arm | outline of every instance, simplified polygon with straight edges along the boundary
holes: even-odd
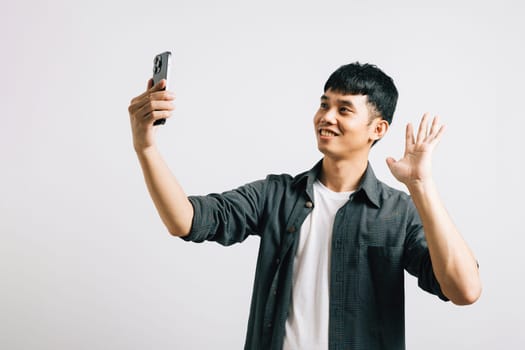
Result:
[[[138,157],[149,193],[163,222],[171,234],[177,236],[186,236],[190,232],[193,216],[193,208],[182,188],[165,163],[155,144],[154,132],[157,127],[153,125],[154,121],[163,118],[169,118],[174,108],[173,103],[174,97],[173,93],[164,90],[166,81],[162,80],[155,87],[150,79],[147,91],[132,100],[128,109],[131,123],[134,149]]]
[[[432,268],[444,294],[454,303],[460,305],[472,304],[479,298],[481,291],[481,284],[476,261],[473,254],[453,223],[440,198],[431,173],[431,156],[444,131],[444,126],[439,126],[438,117],[434,118],[430,130],[427,131],[429,114],[425,114],[420,124],[417,137],[414,138],[412,125],[408,123],[406,133],[406,147],[404,157],[397,162],[392,158],[387,158],[387,163],[392,173],[398,180],[406,185],[411,195],[422,222],[432,262]]]

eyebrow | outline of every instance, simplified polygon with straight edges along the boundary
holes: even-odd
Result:
[[[337,101],[336,101],[338,104],[348,106],[354,108],[354,104],[349,100],[341,99],[337,99]],[[322,100],[320,101],[325,101],[329,100],[328,96],[327,96],[323,94],[320,99]]]

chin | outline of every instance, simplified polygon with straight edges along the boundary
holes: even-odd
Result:
[[[325,147],[319,146],[318,145],[318,150],[326,157],[334,158],[338,158],[337,154],[332,151],[331,151]]]

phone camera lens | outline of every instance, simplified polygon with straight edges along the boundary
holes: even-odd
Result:
[[[162,63],[162,58],[160,56],[156,56],[158,57],[155,57],[154,62],[153,73],[156,74],[160,72],[161,71]]]

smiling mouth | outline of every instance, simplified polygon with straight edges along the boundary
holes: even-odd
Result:
[[[326,129],[320,129],[319,132],[321,136],[332,137],[338,136],[338,135],[331,131]]]

